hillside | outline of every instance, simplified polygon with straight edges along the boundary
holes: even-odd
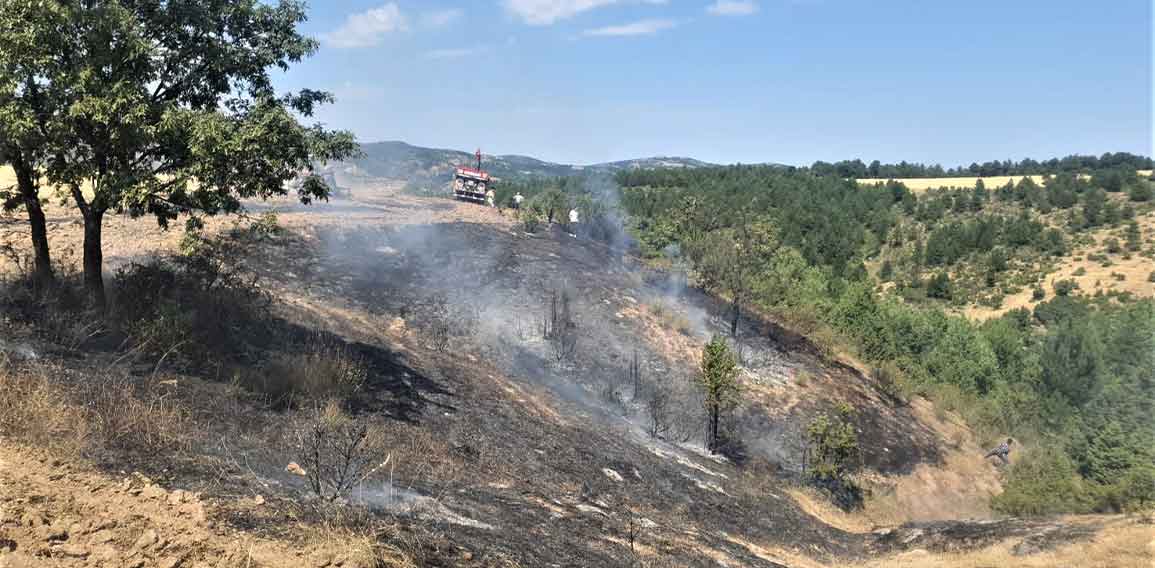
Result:
[[[405,181],[415,186],[425,188],[440,187],[450,181],[454,168],[461,166],[472,166],[475,162],[474,152],[418,147],[401,142],[390,141],[361,144],[362,156],[346,163],[338,163],[326,167],[331,171],[340,172],[343,178],[372,178]],[[635,168],[696,168],[712,165],[691,158],[669,157],[653,157],[587,165],[573,165],[553,163],[526,156],[482,154],[483,168],[498,178],[507,179],[541,177],[559,177],[593,173],[608,174]]]
[[[898,405],[874,379],[828,356],[810,342],[752,314],[742,323],[744,393],[731,425],[747,447],[731,457],[709,455],[702,447],[691,378],[703,343],[728,327],[724,306],[593,242],[556,231],[527,235],[510,218],[474,205],[405,196],[394,186],[354,192],[354,200],[313,207],[251,204],[253,213],[277,211],[276,227],[256,230],[212,219],[208,231],[241,248],[223,248],[227,265],[255,276],[274,300],[272,317],[248,327],[243,303],[225,312],[245,335],[226,335],[212,360],[198,359],[200,334],[170,344],[162,328],[125,326],[130,335],[111,342],[77,318],[44,320],[7,291],[3,351],[0,480],[33,499],[4,494],[0,530],[14,562],[45,557],[58,567],[122,557],[179,565],[221,560],[267,566],[330,565],[445,566],[635,565],[666,566],[810,566],[873,563],[961,551],[991,557],[1027,542],[1061,558],[1077,554],[1098,530],[1113,543],[1101,551],[1124,565],[1144,562],[1142,554],[1125,552],[1138,526],[1117,517],[1058,524],[1011,521],[994,524],[943,521],[991,514],[986,500],[1000,489],[998,469],[981,459],[983,444],[953,413],[934,410],[924,399]],[[308,465],[293,439],[314,420],[310,403],[278,404],[268,379],[300,366],[323,375],[325,353],[354,358],[367,374],[357,390],[345,393],[349,410],[377,431],[376,459],[391,464],[366,480],[338,510],[312,501],[307,484],[284,468],[293,460]],[[853,406],[862,449],[862,482],[874,492],[859,513],[840,513],[802,482],[800,431],[840,402]],[[175,252],[181,232],[161,232],[149,221],[117,217],[106,228],[112,269]],[[577,341],[572,349],[542,336],[539,327],[558,293],[567,294]],[[68,250],[80,237],[70,211],[51,207],[53,249]],[[193,327],[211,323],[202,307],[209,296],[187,307],[175,296],[164,310],[188,310]],[[67,497],[74,491],[91,492],[107,509],[93,516],[91,502]],[[245,281],[227,279],[229,298],[245,298]],[[143,310],[163,297],[135,296]],[[637,382],[627,372],[634,358],[641,363]],[[656,414],[652,392],[670,405]],[[14,236],[5,243],[21,251],[24,242]],[[656,415],[666,426],[651,434]]]

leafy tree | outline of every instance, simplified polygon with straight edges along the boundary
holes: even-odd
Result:
[[[1129,199],[1134,202],[1144,202],[1151,201],[1153,197],[1152,182],[1142,180],[1130,185]]]
[[[1112,483],[1117,481],[1122,477],[1123,473],[1134,465],[1135,452],[1128,442],[1127,435],[1116,420],[1109,420],[1106,425],[1095,432],[1088,447],[1088,476],[1092,479],[1101,483]]]
[[[1028,454],[1011,468],[1003,492],[992,499],[994,510],[1007,514],[1019,516],[1038,516],[1066,512],[1085,512],[1090,508],[1091,496],[1086,486],[1078,474],[1075,465],[1065,453],[1058,449],[1047,448]]]
[[[703,349],[700,371],[698,378],[699,386],[703,392],[708,424],[707,439],[707,447],[712,453],[716,453],[722,448],[722,439],[720,428],[722,417],[737,404],[740,387],[738,380],[738,367],[734,355],[723,337],[715,336]]]
[[[1055,392],[1063,395],[1075,407],[1083,406],[1093,395],[1098,376],[1103,366],[1103,346],[1093,328],[1068,320],[1063,320],[1053,334],[1048,335],[1043,342],[1041,356],[1043,382]]]
[[[1083,215],[1087,226],[1096,226],[1103,222],[1103,211],[1106,204],[1106,195],[1102,190],[1096,189],[1086,193],[1083,202]]]
[[[743,304],[749,301],[749,297],[759,273],[770,261],[778,246],[776,231],[771,223],[764,219],[741,223],[736,227],[723,229],[700,234],[687,244],[687,252],[700,271],[703,283],[707,289],[717,291],[729,296],[731,307],[731,336],[736,337]]]
[[[0,45],[15,37],[44,46],[43,56],[26,64],[25,90],[45,93],[31,99],[31,112],[45,121],[40,129],[52,134],[41,138],[35,151],[51,158],[44,171],[50,181],[66,190],[84,218],[84,280],[92,302],[102,308],[105,302],[101,237],[104,215],[110,211],[137,216],[152,214],[162,226],[184,214],[209,215],[240,210],[242,199],[286,194],[288,182],[300,178],[296,191],[301,202],[327,197],[330,188],[313,172],[314,162],[347,157],[356,150],[351,134],[300,125],[297,116],[310,116],[318,105],[332,101],[330,94],[309,90],[278,96],[268,73],[273,66],[283,70],[317,50],[317,41],[300,34],[295,27],[306,18],[303,4],[295,0],[283,0],[272,6],[255,0],[207,0],[203,2],[149,2],[64,0],[50,3],[7,0],[0,16]],[[0,66],[13,66],[13,50],[0,51]]]
[[[1139,226],[1136,221],[1132,220],[1127,223],[1125,235],[1127,251],[1137,251],[1141,248],[1142,240],[1142,234]]]
[[[931,277],[927,284],[927,296],[933,298],[948,300],[952,299],[952,290],[951,281],[948,273],[944,272],[938,272]]]
[[[809,469],[807,473],[811,481],[819,487],[829,491],[838,505],[847,510],[860,507],[862,500],[861,491],[850,478],[860,459],[860,450],[855,426],[852,421],[853,411],[848,405],[843,404],[838,407],[836,415],[827,413],[821,414],[809,424],[806,431],[809,460]]]
[[[63,53],[65,37],[40,32],[59,18],[59,7],[28,2],[6,1],[0,4],[0,165],[8,164],[13,168],[17,183],[15,188],[0,188],[0,206],[8,212],[23,207],[28,217],[34,260],[34,276],[38,287],[51,287],[55,282],[47,234],[47,224],[41,204],[41,178],[52,157],[49,147],[60,140],[63,108],[58,104],[62,94],[55,85],[45,84],[43,80],[46,71],[60,66],[55,54]]]

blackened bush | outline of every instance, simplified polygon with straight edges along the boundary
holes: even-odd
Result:
[[[128,335],[139,352],[173,361],[177,359],[188,365],[202,367],[217,364],[224,359],[245,356],[252,348],[266,346],[273,341],[269,319],[272,297],[258,286],[256,277],[234,262],[240,255],[225,242],[205,240],[186,254],[128,266],[118,271],[114,278],[114,305],[109,318]]]

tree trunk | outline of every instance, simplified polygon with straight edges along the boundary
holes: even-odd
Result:
[[[83,213],[84,219],[83,261],[85,287],[93,306],[103,312],[107,305],[103,277],[103,261],[101,241],[103,210],[90,207]]]
[[[35,285],[40,289],[52,288],[55,284],[55,277],[51,263],[45,216],[39,199],[38,188],[33,170],[20,160],[14,160],[13,165],[17,178],[18,188],[29,218],[34,255],[34,277]]]
[[[740,301],[736,296],[732,303],[732,316],[730,333],[732,338],[737,338],[737,333],[741,312]]]
[[[718,429],[720,409],[718,408],[717,404],[712,404],[710,410],[710,420],[709,433],[708,448],[711,453],[717,453],[718,445]]]

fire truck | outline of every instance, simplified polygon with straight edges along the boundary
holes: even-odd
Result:
[[[481,169],[481,151],[479,150],[475,153],[476,161],[476,168],[460,167],[456,168],[452,185],[454,195],[458,199],[482,203],[486,202],[486,196],[492,185],[492,179],[490,175]]]

